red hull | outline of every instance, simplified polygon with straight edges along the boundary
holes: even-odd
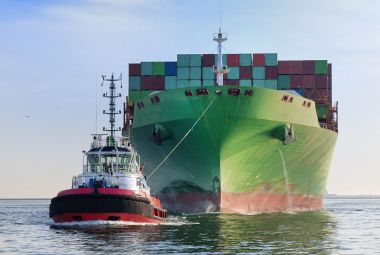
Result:
[[[232,213],[250,214],[266,212],[302,211],[318,210],[323,207],[323,196],[316,196],[293,194],[281,194],[259,193],[255,192],[239,193],[233,193],[221,192],[221,212]]]
[[[128,190],[111,188],[81,188],[66,190],[59,192],[57,196],[51,200],[49,211],[49,216],[56,222],[94,221],[98,220],[109,221],[124,221],[142,223],[160,223],[164,221],[167,216],[166,210],[162,209],[161,204],[159,199],[151,196],[147,196],[145,193]]]
[[[232,193],[222,192],[219,196],[213,193],[187,193],[179,194],[161,195],[161,201],[168,210],[175,212],[195,213],[214,212],[250,214],[266,212],[302,211],[317,210],[321,209],[323,206],[323,196],[308,196],[296,194],[284,194],[262,193],[255,192],[241,193]]]
[[[122,213],[63,213],[65,214],[60,214],[53,217],[54,222],[58,223],[67,222],[76,222],[78,221],[72,219],[74,219],[79,217],[82,219],[79,221],[95,221],[99,220],[104,221],[108,221],[109,217],[113,217],[118,218],[118,221],[134,222],[139,223],[161,223],[164,221],[160,219],[156,219],[148,217],[141,215]]]

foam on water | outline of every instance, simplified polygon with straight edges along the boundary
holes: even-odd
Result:
[[[168,220],[158,223],[145,223],[126,221],[104,221],[100,220],[92,221],[81,221],[69,222],[55,223],[51,223],[50,226],[55,227],[103,227],[101,226],[108,227],[113,227],[136,226],[158,226],[162,225],[169,226],[174,226],[191,225],[198,224],[200,223],[187,221],[186,218],[187,217],[171,216],[166,219]]]

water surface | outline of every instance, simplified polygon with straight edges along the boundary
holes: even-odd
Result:
[[[161,225],[153,225],[107,222],[63,224],[54,224],[48,217],[48,210],[49,200],[0,200],[0,253],[7,254],[108,254],[186,254],[380,254],[380,199],[327,199],[324,210],[313,212],[262,214],[249,216],[230,214],[211,214],[183,216],[170,216],[168,223]]]

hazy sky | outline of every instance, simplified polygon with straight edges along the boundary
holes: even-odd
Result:
[[[87,149],[91,140],[90,133],[95,131],[95,119],[97,95],[101,92],[101,74],[124,72],[123,94],[127,93],[128,63],[137,61],[176,60],[176,53],[215,53],[216,47],[211,35],[218,30],[219,23],[218,4],[217,0],[64,0],[0,0],[0,132],[1,136],[0,159],[0,197],[52,197],[60,190],[71,187],[71,177],[81,172],[82,150]],[[380,0],[327,0],[311,1],[299,0],[233,1],[221,0],[222,18],[222,29],[230,36],[224,47],[227,53],[260,52],[277,52],[280,59],[328,59],[333,65],[333,99],[339,101],[339,120],[340,132],[330,172],[328,187],[329,193],[350,194],[380,194],[380,84],[379,80],[380,56]]]

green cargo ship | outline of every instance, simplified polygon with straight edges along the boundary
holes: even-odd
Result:
[[[134,144],[145,163],[144,173],[148,178],[152,189],[170,211],[182,213],[220,212],[249,214],[263,212],[311,210],[320,209],[323,205],[323,199],[330,165],[337,137],[336,106],[331,105],[331,65],[322,70],[326,74],[314,74],[328,78],[325,96],[321,98],[316,98],[317,88],[313,98],[299,95],[300,87],[292,88],[277,83],[277,88],[267,87],[254,76],[255,63],[260,66],[261,54],[253,54],[251,64],[252,73],[251,83],[239,80],[237,84],[225,85],[228,81],[225,76],[233,67],[224,66],[221,51],[221,43],[226,39],[220,31],[213,37],[218,43],[218,53],[211,68],[215,75],[215,85],[207,86],[202,78],[197,86],[179,86],[178,72],[180,67],[177,60],[177,84],[169,88],[161,85],[159,89],[140,84],[140,88],[131,88],[131,78],[128,102],[125,107],[125,134],[129,133]],[[284,80],[278,59],[271,66],[277,68],[276,79],[268,77],[277,82]],[[234,57],[227,56],[227,63],[234,64]],[[130,78],[135,74],[130,65]],[[146,75],[140,75],[140,80],[145,79]],[[307,76],[311,74],[293,74]],[[201,60],[207,55],[201,55]]]

